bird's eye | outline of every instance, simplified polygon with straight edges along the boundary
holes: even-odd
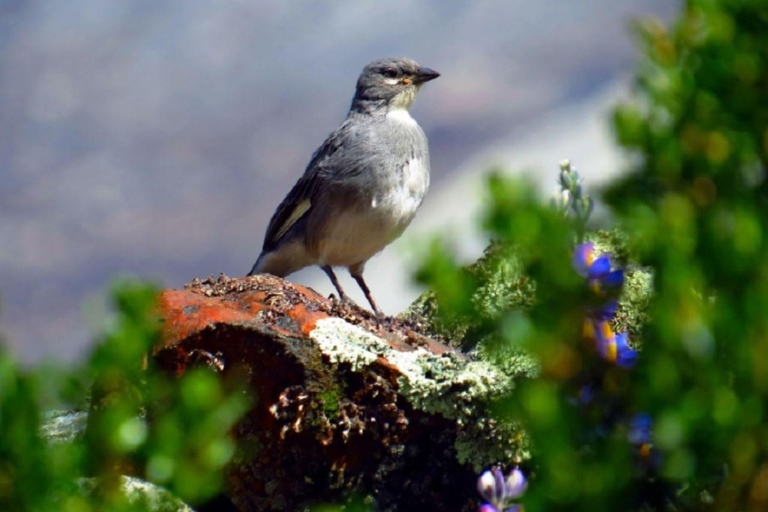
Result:
[[[383,75],[388,78],[397,78],[399,74],[397,70],[393,68],[387,68],[382,71]]]

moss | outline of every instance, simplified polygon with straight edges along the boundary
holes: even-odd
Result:
[[[321,401],[322,405],[321,406],[322,411],[329,421],[333,422],[339,419],[341,415],[340,406],[341,401],[344,397],[342,386],[335,382],[331,382],[326,388],[319,392],[317,396]]]

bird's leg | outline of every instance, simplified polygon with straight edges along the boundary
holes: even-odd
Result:
[[[356,272],[354,273],[350,272],[352,276],[356,281],[364,293],[371,306],[375,313],[378,318],[384,318],[385,316],[381,310],[378,307],[371,294],[370,290],[365,282],[361,272]]]
[[[341,300],[345,302],[350,302],[349,298],[344,291],[339,282],[331,266],[327,265],[320,268],[326,273],[338,292]]]

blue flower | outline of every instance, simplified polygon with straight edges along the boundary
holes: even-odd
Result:
[[[644,468],[649,469],[657,468],[661,462],[661,454],[653,448],[652,437],[652,431],[653,423],[649,414],[645,413],[639,413],[630,418],[627,437],[628,442],[636,448],[640,463]]]
[[[520,497],[524,493],[527,488],[527,480],[521,471],[516,468],[505,478],[503,473],[498,467],[495,467],[482,473],[478,479],[477,486],[479,494],[487,501],[480,509],[480,512],[522,512],[522,506],[510,503],[511,501]]]
[[[592,243],[579,244],[575,249],[573,259],[573,266],[579,274],[585,277],[593,296],[588,311],[589,316],[596,319],[609,320],[614,316],[618,307],[618,297],[624,282],[624,274],[622,269],[611,270],[612,266],[609,254],[597,256]]]
[[[652,419],[648,413],[638,413],[631,418],[629,424],[628,441],[632,444],[637,445],[650,444],[651,440]]]
[[[607,362],[615,364],[623,368],[631,368],[635,365],[637,358],[637,351],[633,349],[628,345],[626,332],[614,334],[609,322],[601,319],[598,320],[590,319],[585,320],[585,329],[584,333],[586,338],[594,341],[598,352]]]

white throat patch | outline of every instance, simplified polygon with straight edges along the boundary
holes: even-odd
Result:
[[[416,121],[412,117],[407,109],[401,108],[397,108],[395,109],[391,109],[386,115],[387,118],[407,125],[413,126],[417,125]]]
[[[406,87],[390,101],[390,109],[408,109],[413,102],[420,88],[420,85],[411,85]]]

